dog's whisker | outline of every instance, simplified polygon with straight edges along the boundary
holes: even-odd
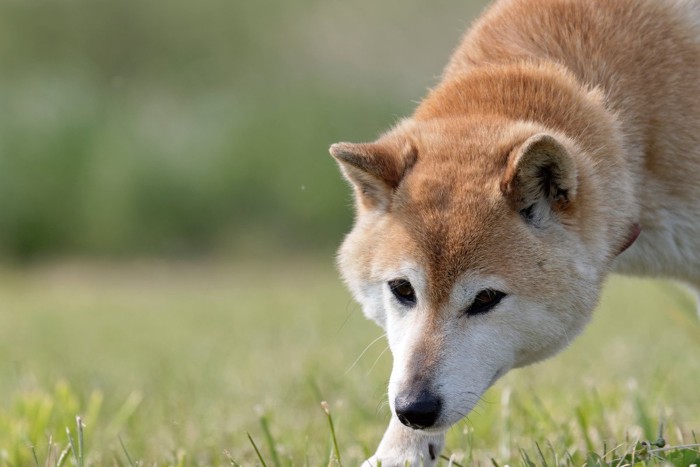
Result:
[[[388,412],[391,416],[391,412],[390,405],[388,399],[384,399],[378,403],[376,409],[376,413],[383,413],[385,408],[389,408]]]
[[[347,375],[358,363],[361,359],[372,346],[384,337],[387,335],[384,333],[379,336],[370,342],[360,354],[352,364],[345,372],[344,375]]]
[[[336,331],[336,335],[338,335],[347,323],[349,320],[352,314],[358,310],[359,308],[352,300],[348,300],[348,301],[346,305],[346,314],[342,322]]]
[[[366,375],[369,376],[372,371],[375,367],[381,358],[386,352],[388,349],[389,351],[389,345],[387,345],[374,362],[368,371]]]

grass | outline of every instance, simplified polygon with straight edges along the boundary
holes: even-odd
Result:
[[[139,262],[120,264],[66,262],[0,270],[0,465],[256,465],[356,465],[376,448],[390,414],[383,395],[392,362],[379,329],[365,319],[342,287],[329,260],[325,261],[285,259],[272,262],[211,263]],[[614,277],[608,285],[600,307],[587,331],[565,353],[547,362],[512,372],[489,391],[477,409],[448,433],[445,455],[455,465],[665,465],[690,465],[700,457],[696,446],[700,432],[700,326],[695,322],[691,302],[680,288],[667,284]]]

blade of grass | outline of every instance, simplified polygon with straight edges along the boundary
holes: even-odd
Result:
[[[78,463],[78,467],[83,467],[84,463],[83,446],[84,448],[84,436],[83,431],[84,425],[80,416],[76,416],[76,421],[78,433],[78,457],[79,461]]]
[[[223,453],[226,458],[233,467],[241,467],[233,458],[231,454],[228,450],[224,450]]]
[[[69,428],[67,427],[66,426],[66,431],[69,443],[70,451],[72,454],[75,461],[76,465],[80,466],[78,458],[77,451],[75,448],[72,436]]]
[[[700,448],[700,444],[685,444],[687,445],[671,446],[662,448],[652,449],[648,451],[651,453],[656,453],[677,450],[681,450],[685,449],[689,450],[698,449]]]
[[[634,407],[637,417],[638,422],[642,428],[645,438],[649,440],[653,439],[654,435],[656,434],[656,430],[654,429],[654,425],[650,416],[639,395],[635,393],[634,402]]]
[[[267,417],[263,416],[259,418],[260,420],[261,427],[270,451],[272,458],[272,464],[276,467],[281,467],[279,459],[276,448],[276,444],[274,439],[271,433],[268,422]]]
[[[33,457],[36,467],[39,467],[39,463],[35,448],[33,444],[29,446],[30,447]]]
[[[258,458],[260,461],[263,467],[267,467],[267,465],[262,456],[259,450],[250,433],[247,433],[248,438],[254,449]]]
[[[559,466],[558,454],[557,453],[552,444],[550,440],[547,440],[547,445],[549,450],[552,454],[554,460],[554,464],[557,466]]]
[[[637,445],[638,441],[630,442],[628,439],[628,446],[622,456],[618,459],[614,459],[611,463],[611,464],[617,461],[617,463],[615,467],[622,467],[623,464],[628,456],[632,455],[633,457],[634,453],[636,444]]]
[[[602,467],[606,465],[607,465],[601,456],[596,453],[590,451],[587,455],[586,462],[586,466],[589,467]]]
[[[118,434],[136,411],[141,403],[143,398],[142,394],[138,391],[133,391],[128,397],[112,418],[105,431],[113,436]]]
[[[664,447],[666,443],[664,437],[664,425],[663,421],[660,421],[658,430],[657,439],[656,443],[657,447],[662,448]]]
[[[118,437],[119,442],[130,466],[131,467],[136,467],[136,466],[129,453],[125,446],[125,445],[120,435]]]
[[[178,449],[177,454],[177,462],[176,466],[179,467],[183,467],[186,465],[187,453],[184,449]]]
[[[456,462],[452,457],[452,456],[449,457],[442,454],[439,457],[444,460],[448,461],[448,466],[463,467],[463,466]]]
[[[591,452],[595,451],[593,443],[589,435],[588,430],[589,427],[587,417],[580,406],[576,408],[576,417],[582,432],[583,437],[585,442],[587,451]]]
[[[609,455],[611,459],[610,463],[614,462],[613,460],[615,457],[617,449],[618,449],[624,446],[624,443],[621,443],[609,450],[607,449],[607,445],[604,445],[603,456],[603,460],[607,462],[607,458]]]
[[[576,465],[576,463],[572,456],[570,452],[567,451],[566,453],[567,465]]]
[[[529,467],[536,467],[536,465],[529,457],[527,453],[524,449],[520,448],[521,459],[523,460],[524,464],[528,466]]]
[[[329,406],[326,401],[322,401],[321,406],[326,414],[328,420],[329,426],[331,432],[334,455],[338,465],[342,466],[339,449],[333,422]]]
[[[536,448],[543,466],[546,467],[548,467],[545,457],[538,443],[536,442],[535,441]]]
[[[47,454],[44,465],[45,467],[49,467],[50,464],[49,464],[54,455],[54,451],[53,440],[51,433],[50,435],[49,433],[48,440]]]
[[[223,452],[225,456],[229,462],[233,467],[241,467],[241,465],[236,462],[233,458],[231,454],[228,450],[224,450]]]
[[[71,447],[70,443],[61,453],[56,463],[56,467],[62,467],[63,463],[64,463],[71,448]]]

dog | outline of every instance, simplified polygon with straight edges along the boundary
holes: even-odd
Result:
[[[444,444],[444,432],[472,410],[484,392],[509,370],[543,360],[564,348],[584,327],[598,301],[604,279],[611,272],[672,278],[700,287],[700,2],[693,0],[501,0],[489,7],[467,32],[436,85],[411,115],[372,143],[335,143],[329,150],[354,190],[356,220],[337,253],[341,276],[367,316],[384,328],[394,361],[387,393],[393,417],[375,455],[364,465],[435,465]]]

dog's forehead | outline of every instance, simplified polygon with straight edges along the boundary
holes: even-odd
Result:
[[[414,121],[410,128],[411,132],[411,139],[420,158],[424,163],[433,163],[440,164],[435,169],[452,165],[453,167],[460,166],[464,169],[494,167],[504,162],[514,137],[518,137],[516,127],[510,122],[495,118],[483,117],[479,119],[468,117],[461,118],[422,120]]]
[[[511,228],[508,224],[509,216],[508,207],[500,195],[496,180],[489,178],[469,180],[468,172],[452,171],[425,173],[416,170],[401,190],[400,202],[395,204],[395,219],[402,224],[403,229],[410,238],[419,255],[419,261],[427,276],[429,299],[436,305],[448,299],[457,280],[469,271],[481,274],[497,274],[505,253],[499,250],[498,242],[512,236]]]

